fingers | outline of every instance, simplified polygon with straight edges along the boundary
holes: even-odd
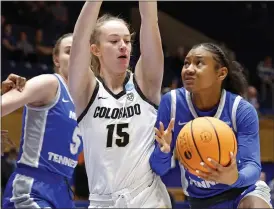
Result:
[[[206,159],[213,165],[213,167],[217,168],[215,169],[221,172],[222,170],[223,172],[223,166],[218,163],[214,160],[210,158]]]
[[[208,172],[212,178],[217,179],[219,175],[219,172],[216,170],[212,168],[203,162],[201,162],[200,165],[204,167]]]
[[[26,78],[22,77],[17,77],[16,82],[16,86],[17,90],[22,91],[24,87],[26,82]]]
[[[231,160],[229,166],[230,167],[236,166],[236,155],[233,154],[233,152],[230,152],[230,156]]]
[[[156,135],[155,134],[155,138],[159,145],[160,145],[160,150],[165,153],[171,152],[170,151],[170,147],[165,141],[165,140],[160,137]]]
[[[162,122],[160,120],[159,127],[160,132],[163,136],[165,129],[164,131],[164,126]]]
[[[172,118],[168,126],[167,130],[170,134],[174,128],[175,119],[173,118]]]
[[[17,90],[22,91],[24,86],[25,86],[26,80],[26,78],[13,74],[10,74],[6,80],[7,82],[12,83],[12,87],[13,89],[16,85]]]

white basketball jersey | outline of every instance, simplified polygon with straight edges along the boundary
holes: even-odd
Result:
[[[154,105],[147,101],[140,90],[134,78],[133,74],[128,72],[127,76],[124,83],[124,90],[116,96],[106,87],[101,79],[97,80],[97,84],[87,108],[79,118],[79,126],[82,133],[84,144],[84,153],[86,169],[89,183],[89,190],[91,194],[111,194],[120,190],[128,187],[137,181],[141,180],[144,175],[152,172],[149,163],[149,158],[154,148],[154,128],[157,115],[157,111]]]

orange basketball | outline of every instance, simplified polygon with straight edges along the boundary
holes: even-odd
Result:
[[[198,170],[206,172],[207,170],[203,168],[200,164],[202,162],[206,163],[208,166],[213,167],[207,159],[207,158],[211,158],[220,164],[224,166],[228,165],[230,161],[230,152],[234,152],[234,157],[237,153],[237,143],[236,138],[233,131],[227,124],[220,120],[212,117],[201,117],[193,120],[187,123],[181,130],[177,138],[176,145],[176,149],[180,163],[192,174],[197,175],[196,170]]]

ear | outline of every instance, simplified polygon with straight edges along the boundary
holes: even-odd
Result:
[[[218,72],[218,77],[220,81],[223,81],[226,77],[228,73],[228,69],[225,67],[223,67],[219,69]]]
[[[98,57],[102,56],[101,55],[100,49],[98,48],[96,44],[92,44],[90,47],[90,50],[92,54]]]
[[[60,67],[59,58],[56,56],[54,56],[53,61],[55,66],[58,68]]]

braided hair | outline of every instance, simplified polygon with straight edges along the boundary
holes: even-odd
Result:
[[[241,65],[241,64],[236,61],[231,61],[225,51],[221,49],[222,48],[217,45],[212,43],[202,43],[192,47],[192,49],[195,49],[199,47],[202,47],[213,54],[213,58],[216,62],[217,63],[216,68],[216,70],[222,67],[226,67],[228,69],[228,73],[226,78],[225,79],[222,84],[222,88],[235,94],[242,95],[240,96],[245,96],[246,94],[247,89],[248,85],[246,78],[245,79],[244,69]]]

